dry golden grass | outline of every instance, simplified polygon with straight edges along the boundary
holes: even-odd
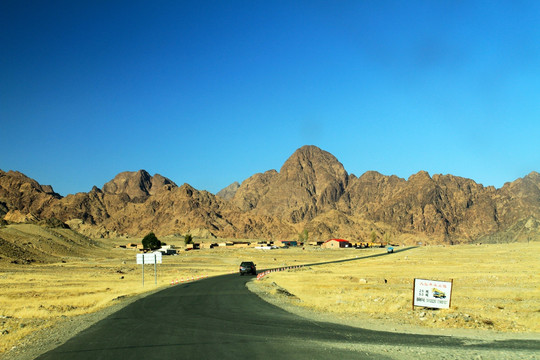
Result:
[[[482,328],[510,332],[540,332],[540,243],[504,245],[464,245],[448,247],[423,247],[393,254],[388,256],[307,268],[300,270],[274,273],[257,283],[271,293],[285,290],[294,296],[293,302],[308,308],[349,318],[367,318],[384,319],[390,322],[442,328]],[[452,306],[447,310],[428,310],[421,308],[412,311],[412,286],[414,277],[446,281],[453,279]]]
[[[365,316],[396,319],[405,323],[435,326],[483,327],[507,331],[540,331],[539,243],[525,244],[439,247],[423,247],[388,256],[349,262],[307,267],[300,270],[272,273],[256,285],[275,289],[273,283],[295,295],[303,306],[325,312],[349,316]],[[0,265],[0,329],[1,334],[0,354],[25,341],[30,334],[71,317],[92,313],[111,306],[142,293],[169,286],[171,281],[206,275],[211,276],[237,272],[239,263],[245,260],[253,260],[259,269],[337,260],[383,252],[384,249],[351,250],[325,250],[307,247],[263,251],[254,249],[212,249],[183,252],[178,256],[163,257],[163,264],[158,265],[158,285],[154,284],[153,266],[147,265],[145,269],[145,287],[141,285],[141,266],[135,263],[136,251],[120,249],[97,253],[86,259],[68,259],[66,263],[58,263],[47,265]],[[412,281],[414,277],[430,278],[442,280],[454,279],[452,310],[428,311],[427,316],[419,317],[423,310],[411,311]],[[108,245],[127,242],[124,240],[108,241]]]
[[[145,265],[145,284],[143,288],[141,265],[137,265],[135,260],[136,250],[117,249],[93,252],[92,258],[67,260],[66,263],[58,263],[46,265],[18,265],[6,264],[0,265],[0,326],[0,354],[23,342],[25,337],[40,329],[52,326],[66,318],[93,313],[142,293],[169,286],[171,281],[232,273],[237,273],[240,262],[246,260],[254,260],[259,268],[266,268],[311,262],[322,257],[320,251],[284,250],[263,251],[254,249],[212,249],[182,252],[177,256],[164,256],[162,264],[158,264],[158,273],[157,286],[154,281],[154,269],[152,265]],[[339,252],[322,254],[329,259],[344,258]],[[126,239],[109,241],[109,246],[127,243]]]

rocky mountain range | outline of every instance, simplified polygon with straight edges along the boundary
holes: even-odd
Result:
[[[342,164],[331,154],[314,146],[304,146],[296,151],[283,165],[279,171],[272,170],[254,175],[240,183],[233,183],[216,195],[195,189],[187,184],[179,186],[169,179],[158,174],[151,176],[147,171],[123,172],[100,188],[95,187],[88,193],[79,193],[62,197],[54,192],[51,186],[41,185],[34,180],[17,171],[0,172],[0,218],[4,222],[35,222],[56,218],[83,234],[95,237],[131,236],[140,237],[153,230],[159,236],[190,233],[195,236],[210,237],[276,239],[294,239],[306,229],[311,240],[325,240],[331,237],[341,237],[359,241],[376,236],[378,240],[400,243],[455,243],[485,241],[511,241],[537,239],[540,232],[540,174],[533,172],[498,189],[483,186],[470,179],[449,175],[430,175],[422,170],[406,179],[370,171],[358,177],[347,173]]]

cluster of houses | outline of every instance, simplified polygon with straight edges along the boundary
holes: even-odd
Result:
[[[192,249],[212,248],[219,247],[233,247],[235,248],[248,247],[269,249],[284,248],[302,246],[318,246],[322,248],[360,248],[383,247],[387,245],[383,243],[357,242],[353,242],[342,239],[330,239],[325,241],[316,241],[304,243],[296,240],[282,240],[263,242],[244,242],[234,241],[218,243],[210,243],[190,244]]]
[[[283,240],[263,242],[232,241],[211,243],[207,242],[195,243],[187,244],[184,249],[186,251],[200,249],[225,248],[246,248],[269,249],[275,249],[302,246],[317,246],[324,249],[357,248],[385,247],[387,244],[382,243],[360,242],[353,242],[343,239],[331,239],[324,241],[316,241],[304,243],[296,240]],[[165,255],[173,255],[177,254],[177,249],[172,245],[165,245],[157,250]],[[118,248],[135,249],[140,251],[144,251],[142,244],[133,243],[129,243],[126,245],[119,245]]]
[[[383,248],[389,244],[385,243],[361,242],[352,242],[348,240],[342,239],[330,239],[323,242],[309,243],[310,245],[314,245],[319,246],[322,248],[332,249],[337,248],[358,248],[356,249],[365,248]]]
[[[160,252],[164,255],[173,255],[177,254],[177,249],[172,245],[164,245],[161,247],[162,248],[155,250]],[[117,245],[116,248],[132,249],[140,251],[145,251],[145,250],[142,244],[133,243],[129,243],[125,245]]]

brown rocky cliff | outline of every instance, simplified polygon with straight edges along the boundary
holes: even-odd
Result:
[[[225,188],[219,191],[216,195],[224,199],[229,200],[233,198],[240,185],[238,182],[234,182]]]
[[[40,212],[42,218],[47,218],[54,217],[66,222],[72,219],[79,219],[87,224],[94,225],[103,224],[107,219],[111,217],[110,213],[114,208],[113,203],[118,207],[124,207],[128,203],[129,198],[118,195],[109,195],[105,194],[95,186],[89,193],[83,193],[71,194],[51,204]]]
[[[0,201],[3,215],[7,220],[18,221],[23,221],[38,217],[44,209],[62,197],[53,191],[52,186],[46,185],[41,185],[36,181],[17,171],[11,171],[5,172],[0,169]]]
[[[252,210],[256,208],[261,198],[265,196],[274,182],[274,180],[278,175],[277,170],[270,170],[263,173],[259,173],[254,175],[242,182],[242,183],[235,193],[232,199],[232,203],[244,211]]]
[[[425,170],[411,176],[406,180],[393,176],[385,176],[375,172],[368,172],[358,178],[353,177],[339,208],[355,216],[374,221],[389,224],[399,232],[414,232],[440,236],[445,236],[451,234],[469,238],[497,230],[497,224],[494,218],[496,207],[493,197],[493,189],[483,187],[472,180],[448,175],[435,175],[431,178]]]
[[[127,194],[133,202],[144,202],[150,195],[154,195],[159,192],[165,190],[169,190],[177,186],[173,181],[158,174],[152,176],[144,170],[140,170],[135,172],[122,172],[115,176],[115,178],[108,182],[103,187],[103,192],[107,194],[113,194],[118,195],[123,194]]]
[[[172,188],[166,192],[162,191],[141,203],[133,202],[128,202],[123,206],[115,208],[111,213],[111,217],[104,222],[107,228],[116,229],[121,233],[138,234],[148,231],[153,231],[157,234],[164,235],[178,233],[185,233],[191,229],[202,228],[209,230],[210,232],[226,228],[228,223],[219,216],[221,201],[208,192],[201,192],[185,184],[179,187]],[[112,204],[108,204],[110,210]]]
[[[283,220],[295,223],[311,219],[326,208],[332,208],[343,193],[348,181],[348,175],[343,166],[333,155],[314,146],[304,146],[296,151],[284,164],[279,172],[272,171],[262,174],[257,174],[243,182],[233,198],[233,202],[243,210],[252,210],[257,214],[279,217]]]
[[[51,187],[44,186],[18,172],[0,172],[0,217],[10,221],[40,220],[55,217],[65,222],[76,221],[85,232],[90,226],[93,235],[111,236],[121,234],[140,236],[146,232],[153,231],[160,235],[183,234],[196,229],[221,237],[280,239],[295,238],[304,228],[309,231],[311,239],[325,240],[329,237],[344,237],[353,240],[367,240],[373,231],[379,239],[405,237],[412,240],[418,237],[454,242],[459,241],[467,242],[501,234],[498,238],[508,241],[530,236],[540,231],[540,174],[534,172],[499,189],[483,186],[469,179],[448,175],[431,175],[422,171],[405,180],[396,176],[387,176],[371,171],[359,177],[348,175],[343,166],[333,155],[314,146],[306,146],[297,150],[284,164],[279,172],[272,170],[247,178],[236,190],[230,200],[196,189],[186,184],[179,187],[170,180],[158,174],[151,176],[145,170],[121,173],[103,186],[103,191],[95,187],[89,192],[69,195],[64,198],[54,193]]]
[[[509,226],[524,218],[534,217],[540,220],[537,215],[540,213],[540,174],[536,172],[531,172],[527,176],[505,184],[502,188],[495,191],[496,209],[497,220],[504,226]]]

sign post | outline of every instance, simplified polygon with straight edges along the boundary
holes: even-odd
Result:
[[[154,264],[155,285],[157,285],[157,265],[158,263],[162,263],[162,253],[160,252],[152,252],[154,253],[149,253],[137,254],[136,256],[136,260],[137,264],[141,264],[142,266],[142,285],[144,288],[144,265],[147,264]]]
[[[448,281],[444,281],[421,279],[414,278],[413,295],[413,311],[415,306],[420,306],[432,308],[450,308],[453,280],[449,282]]]

